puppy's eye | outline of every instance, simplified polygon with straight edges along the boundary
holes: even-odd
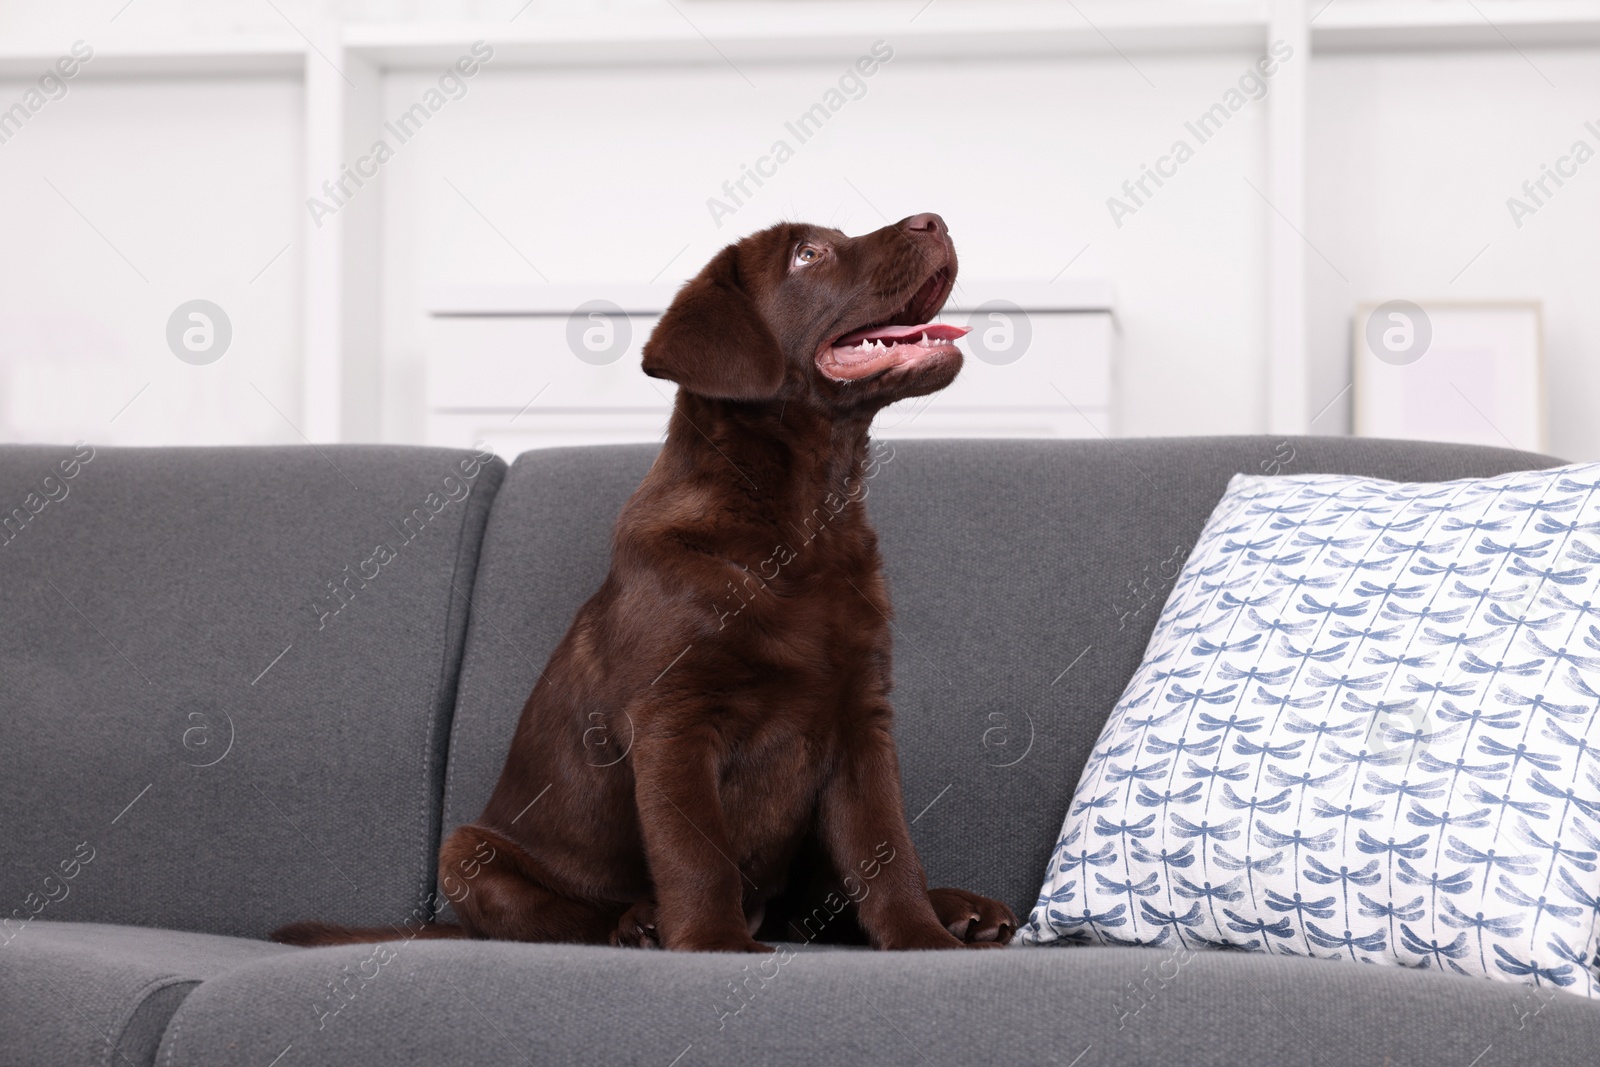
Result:
[[[821,258],[822,251],[814,246],[802,245],[797,250],[791,267],[802,267],[810,264]]]

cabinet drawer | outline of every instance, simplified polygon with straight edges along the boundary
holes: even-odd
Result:
[[[671,286],[607,286],[596,283],[582,286],[480,287],[440,292],[424,325],[427,374],[428,439],[434,444],[465,445],[482,439],[506,456],[530,448],[661,439],[676,386],[642,374],[642,349],[672,294]],[[971,283],[962,288],[963,305],[948,307],[941,319],[971,330],[960,344],[966,356],[960,376],[941,393],[892,405],[876,418],[872,432],[879,437],[1093,437],[1113,435],[1115,402],[1114,329],[1108,288],[1098,284]],[[613,313],[569,311],[598,301],[603,295]]]
[[[433,410],[491,409],[516,411],[537,395],[537,407],[653,407],[671,401],[672,385],[645,376],[640,368],[642,346],[659,316],[634,315],[623,317],[597,317],[573,332],[566,316],[542,315],[439,317],[428,320],[428,405]],[[955,314],[947,318],[973,330],[960,344],[967,357],[958,379],[939,395],[940,407],[1056,406],[1104,409],[1112,405],[1111,315],[1104,313],[991,313],[976,315]]]

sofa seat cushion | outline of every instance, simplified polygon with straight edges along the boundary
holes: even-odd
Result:
[[[238,968],[204,983],[181,1004],[160,1051],[163,1067],[263,1067],[283,1055],[283,1064],[414,1063],[675,1065],[977,1064],[1048,1063],[1086,1067],[1164,1063],[1278,1066],[1289,1063],[1442,1065],[1589,1062],[1600,1039],[1600,1005],[1565,994],[1413,970],[1224,952],[1182,954],[1140,948],[1033,948],[912,954],[787,945],[791,958],[486,942],[415,942],[296,951]]]
[[[154,1063],[159,1042],[175,1009],[199,982],[245,963],[292,952],[284,946],[237,938],[139,927],[35,920],[22,927],[0,951],[0,1064],[103,1065],[107,1067],[142,1067]]]

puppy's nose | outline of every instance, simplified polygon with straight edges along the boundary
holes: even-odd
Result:
[[[907,230],[925,232],[940,235],[947,233],[947,228],[941,217],[934,213],[922,213],[909,218],[904,224]]]

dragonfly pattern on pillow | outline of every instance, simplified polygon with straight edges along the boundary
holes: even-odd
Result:
[[[1419,967],[1597,995],[1597,917],[1600,907],[1600,463],[1490,478],[1414,484],[1341,476],[1235,476],[1186,561],[1133,676],[1087,762],[1022,940],[1247,950]]]

